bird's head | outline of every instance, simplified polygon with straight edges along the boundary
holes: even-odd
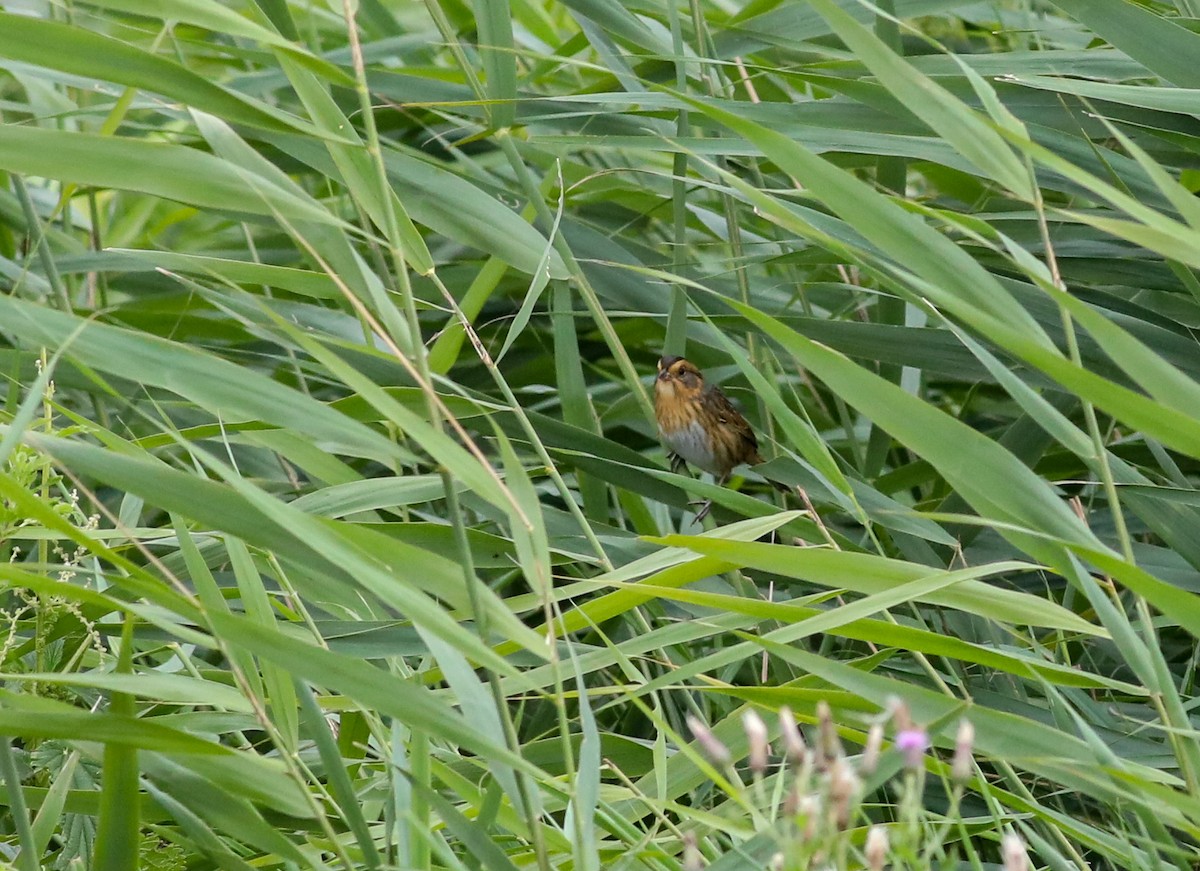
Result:
[[[688,398],[700,394],[704,387],[704,379],[699,369],[686,359],[677,356],[665,355],[658,361],[658,372],[655,384],[656,393],[683,398]]]

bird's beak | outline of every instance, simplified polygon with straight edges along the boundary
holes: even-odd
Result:
[[[659,370],[657,377],[657,381],[669,381],[671,377],[669,370],[665,368]]]

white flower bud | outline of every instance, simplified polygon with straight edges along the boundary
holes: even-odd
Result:
[[[865,846],[865,855],[869,871],[883,871],[889,847],[889,841],[887,829],[880,825],[876,825],[869,828]]]
[[[861,773],[866,776],[871,775],[876,769],[881,751],[884,734],[882,723],[876,723],[871,726],[860,762],[859,768]]]
[[[784,705],[779,711],[781,735],[787,757],[793,767],[800,767],[804,762],[807,746],[790,708]]]
[[[952,763],[952,778],[955,783],[962,784],[969,780],[973,772],[973,748],[975,733],[973,726],[968,720],[964,719],[960,722],[956,738],[955,752]]]
[[[1013,833],[1006,833],[1001,840],[1001,849],[1004,871],[1029,871],[1029,862],[1024,843],[1020,837]]]
[[[748,740],[750,770],[756,775],[763,775],[767,769],[770,749],[767,727],[759,715],[753,710],[747,710],[742,717],[743,726]]]

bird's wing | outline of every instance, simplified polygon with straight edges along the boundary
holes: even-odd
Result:
[[[753,465],[763,461],[758,454],[758,442],[752,427],[743,415],[739,412],[721,389],[714,386],[710,388],[709,400],[717,414],[719,422],[732,429],[745,449],[743,455],[747,463]]]

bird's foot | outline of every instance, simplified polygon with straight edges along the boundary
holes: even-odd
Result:
[[[686,461],[678,454],[673,452],[668,455],[670,464],[669,468],[672,473],[678,473],[682,470],[683,474],[690,474]]]
[[[699,505],[700,508],[695,517],[695,522],[698,524],[702,522],[706,516],[708,516],[713,504],[713,500],[709,499],[699,503],[692,502],[688,504],[691,506]]]

